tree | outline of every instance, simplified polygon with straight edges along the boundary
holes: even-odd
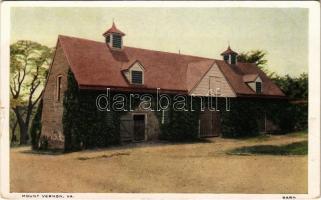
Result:
[[[237,61],[248,63],[254,63],[258,67],[270,77],[272,77],[276,74],[275,73],[268,70],[267,67],[267,62],[268,62],[266,58],[267,53],[265,51],[261,50],[254,50],[247,52],[243,52],[239,54],[237,58],[239,60]]]
[[[307,100],[308,96],[308,77],[307,73],[303,73],[301,74],[297,77],[292,77],[289,75],[281,76],[277,74],[274,72],[272,72],[267,69],[267,65],[266,52],[265,52],[261,50],[253,50],[245,53],[241,53],[238,57],[239,62],[255,63],[263,72],[265,72],[270,79],[276,84],[277,84],[287,97],[292,98],[299,99],[303,99]]]
[[[15,115],[19,127],[20,135],[20,144],[27,144],[28,140],[28,134],[29,126],[33,110],[41,98],[43,90],[43,87],[47,73],[48,66],[52,59],[53,49],[35,42],[22,40],[10,45],[10,88],[11,108]]]
[[[275,75],[276,76],[272,77],[272,81],[276,83],[285,94],[286,96],[290,98],[307,100],[308,98],[308,75],[307,73],[303,73],[296,77],[292,77],[288,75],[283,76]]]

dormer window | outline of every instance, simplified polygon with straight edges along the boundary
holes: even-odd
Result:
[[[262,80],[258,74],[247,74],[243,76],[243,81],[257,94],[262,94],[263,88],[262,83],[263,85]]]
[[[132,70],[131,73],[131,80],[132,84],[143,84],[143,72],[141,71],[136,71]]]
[[[128,82],[129,84],[138,85],[143,85],[144,83],[144,78],[145,70],[142,64],[137,60],[133,62],[127,69],[123,70],[122,71],[122,72],[124,76]]]

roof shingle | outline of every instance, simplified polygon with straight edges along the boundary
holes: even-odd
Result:
[[[239,63],[236,65],[230,65],[223,61],[207,58],[143,49],[124,46],[121,51],[113,51],[103,42],[99,42],[90,40],[64,36],[59,36],[58,41],[61,45],[80,88],[94,89],[106,87],[124,89],[131,91],[136,89],[143,90],[148,90],[160,88],[164,91],[173,91],[187,93],[192,89],[215,62],[223,74],[229,82],[236,94],[245,95],[255,95],[255,92],[249,88],[243,80],[243,76],[249,74],[259,74],[263,82],[263,93],[260,95],[277,96],[284,96],[281,90],[260,70],[254,64],[244,63]],[[139,87],[134,86],[129,84],[123,76],[122,71],[138,60],[144,66],[144,85]]]

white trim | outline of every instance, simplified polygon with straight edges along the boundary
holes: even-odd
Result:
[[[165,110],[163,108],[162,113],[161,124],[164,124],[165,122]]]
[[[193,94],[195,96],[203,96],[205,95],[201,95],[195,94],[195,91],[198,87],[204,78],[206,78],[208,74],[209,74],[213,67],[216,67],[218,70],[222,75],[222,84],[225,81],[228,85],[229,88],[232,92],[234,96],[223,96],[226,97],[237,97],[236,93],[229,82],[224,74],[221,70],[219,66],[214,62],[213,63],[206,73],[203,76],[193,87],[190,91],[189,94],[189,95]]]

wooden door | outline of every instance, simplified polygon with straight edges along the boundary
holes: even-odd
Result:
[[[134,140],[133,139],[133,123],[132,116],[130,115],[122,115],[120,119],[120,134],[121,142],[130,141]]]
[[[217,112],[215,111],[210,113],[212,113],[212,130],[213,128],[212,132],[213,136],[220,136],[221,130],[221,125],[220,112]]]
[[[219,136],[221,132],[221,126],[220,117],[220,113],[215,111],[207,111],[209,110],[201,112],[200,117],[200,136],[201,138],[208,137],[212,137]]]
[[[145,140],[145,115],[135,115],[133,116],[134,124],[134,140],[137,141],[141,141]]]

